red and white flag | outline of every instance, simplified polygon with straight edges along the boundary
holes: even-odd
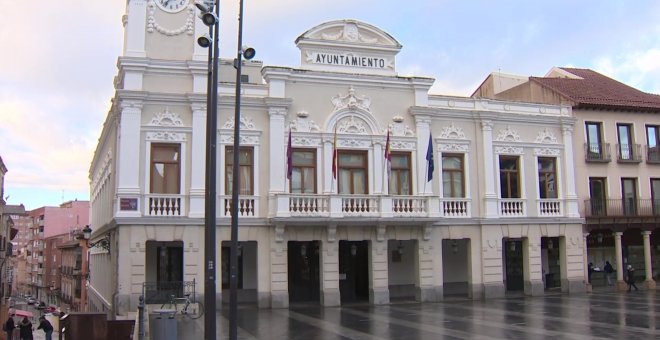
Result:
[[[386,143],[384,153],[385,164],[387,172],[388,177],[388,179],[391,174],[391,161],[392,157],[390,147],[390,131],[388,128]]]

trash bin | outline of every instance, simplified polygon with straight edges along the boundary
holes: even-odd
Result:
[[[155,316],[151,322],[151,339],[156,340],[177,340],[177,322],[174,316],[176,312],[175,310],[165,309],[158,309],[154,310]]]

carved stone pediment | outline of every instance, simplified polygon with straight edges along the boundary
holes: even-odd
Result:
[[[355,89],[350,85],[348,95],[343,95],[339,94],[331,98],[331,100],[334,106],[334,112],[344,109],[356,109],[358,108],[370,112],[370,105],[371,101],[369,97],[363,96],[359,97],[355,95]]]
[[[156,113],[148,125],[155,126],[183,126],[182,120],[179,114],[170,111],[168,107],[166,107],[164,112],[160,112]]]
[[[504,129],[500,131],[496,139],[498,141],[519,142],[521,141],[519,134],[516,130],[510,128],[512,127],[508,126]]]

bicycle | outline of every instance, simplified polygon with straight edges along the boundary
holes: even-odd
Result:
[[[203,303],[198,301],[194,303],[191,301],[189,292],[182,297],[177,297],[174,295],[170,295],[170,300],[162,305],[161,304],[161,309],[167,309],[174,310],[174,314],[179,313],[184,316],[190,317],[192,319],[197,319],[201,317],[204,313],[204,307]],[[179,310],[179,305],[183,304],[183,308]]]

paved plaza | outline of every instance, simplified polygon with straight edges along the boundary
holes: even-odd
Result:
[[[609,290],[580,295],[548,294],[541,297],[511,297],[481,301],[476,301],[460,298],[450,298],[440,303],[411,303],[404,302],[383,306],[354,305],[332,308],[325,308],[318,306],[293,306],[289,309],[260,309],[250,306],[240,306],[238,311],[239,325],[239,339],[318,339],[322,340],[343,339],[377,340],[386,339],[604,339],[660,339],[659,324],[660,298],[655,291],[645,291],[622,293]],[[196,320],[181,319],[178,324],[178,339],[203,339],[203,318]],[[217,339],[227,339],[228,313],[226,309],[217,314]]]

